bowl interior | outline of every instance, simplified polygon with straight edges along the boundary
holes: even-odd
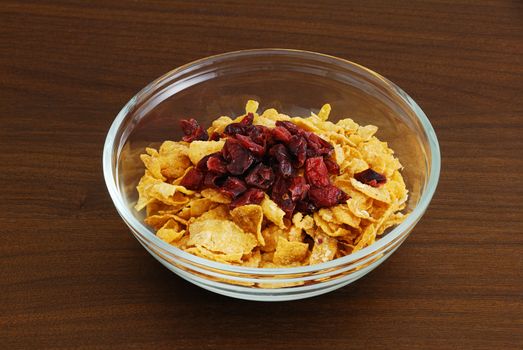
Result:
[[[416,113],[417,105],[401,90],[384,78],[358,65],[328,56],[298,51],[280,50],[257,50],[222,55],[200,60],[173,71],[158,79],[142,90],[120,113],[121,123],[114,133],[113,158],[117,188],[130,213],[142,221],[144,213],[138,213],[132,208],[137,200],[136,186],[144,169],[139,157],[146,146],[157,147],[163,140],[179,140],[182,135],[179,125],[179,119],[193,117],[206,127],[219,116],[226,115],[233,117],[244,113],[245,104],[249,98],[259,101],[261,110],[272,108],[292,116],[309,116],[311,111],[317,112],[325,102],[332,105],[331,121],[349,117],[361,125],[372,124],[379,127],[378,138],[387,142],[396,153],[404,167],[403,175],[410,194],[407,211],[414,209],[427,185],[432,155],[428,135]]]

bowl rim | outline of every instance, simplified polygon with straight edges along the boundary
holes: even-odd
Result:
[[[441,163],[441,155],[437,136],[427,116],[415,101],[402,89],[386,78],[370,69],[349,60],[326,54],[311,51],[280,48],[261,48],[234,51],[213,55],[189,62],[170,71],[154,80],[142,89],[130,99],[120,111],[112,123],[105,140],[102,158],[103,174],[108,191],[117,211],[127,225],[138,232],[158,247],[179,258],[220,271],[225,271],[240,274],[253,274],[265,276],[311,273],[326,269],[331,269],[354,262],[371,255],[381,250],[396,239],[423,216],[435,192],[439,180]],[[349,255],[319,264],[285,268],[260,268],[231,265],[210,260],[193,255],[160,239],[143,223],[135,217],[120,196],[112,164],[115,137],[121,125],[128,113],[140,98],[152,89],[174,75],[196,68],[203,64],[217,60],[228,59],[251,56],[265,56],[268,55],[287,55],[311,59],[324,63],[331,63],[345,68],[350,67],[362,70],[381,80],[383,84],[390,88],[414,113],[420,122],[427,138],[431,155],[430,170],[427,183],[418,203],[406,219],[386,235],[369,246]]]

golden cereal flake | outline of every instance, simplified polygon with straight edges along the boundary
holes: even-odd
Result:
[[[236,253],[226,254],[214,252],[209,250],[201,245],[197,244],[196,246],[187,248],[186,251],[194,255],[218,262],[225,263],[240,263],[242,259],[243,255],[242,253]]]
[[[307,255],[308,251],[308,244],[299,242],[291,242],[286,239],[282,237],[278,237],[277,245],[276,250],[274,254],[273,262],[278,265],[287,265],[299,262],[304,260]]]
[[[245,233],[241,228],[232,221],[220,219],[196,220],[188,226],[190,236],[189,245],[199,245],[213,252],[228,254],[246,254],[252,251],[253,248],[257,246],[257,241],[254,235],[249,233]]]
[[[286,232],[281,228],[270,223],[267,227],[262,230],[262,235],[264,239],[264,243],[261,248],[263,252],[267,253],[274,252],[276,249],[277,242],[279,237],[287,238]],[[271,260],[272,262],[272,257]]]
[[[325,121],[327,120],[330,114],[331,110],[331,105],[329,104],[324,104],[320,110],[317,115],[320,120]]]
[[[259,106],[259,102],[254,100],[248,100],[246,104],[245,111],[247,113],[253,113],[253,115],[257,111]]]
[[[336,206],[330,208],[330,209],[334,216],[334,219],[339,222],[350,226],[354,228],[359,228],[361,219],[353,214],[349,208],[347,204],[341,204]]]
[[[179,240],[185,233],[185,230],[181,229],[181,225],[177,222],[171,219],[165,223],[156,233],[159,238],[168,243]]]
[[[137,190],[139,194],[139,198],[135,207],[137,211],[141,210],[154,200],[158,200],[168,205],[175,205],[189,201],[185,196],[185,194],[189,195],[194,193],[194,191],[187,190],[185,187],[166,183],[161,180],[154,178],[147,170],[145,174],[141,179],[137,187]]]
[[[187,168],[192,165],[188,156],[189,145],[185,142],[164,141],[160,147],[158,157],[160,162],[161,172],[164,177],[172,179],[176,179],[184,175]]]
[[[317,234],[314,238],[314,245],[311,254],[309,262],[311,265],[326,262],[332,260],[337,252],[338,240],[332,237],[322,234]]]
[[[146,168],[154,178],[161,180],[165,180],[165,178],[162,174],[161,169],[161,164],[158,156],[156,155],[153,156],[148,154],[143,154],[139,156]]]
[[[265,196],[261,204],[264,216],[269,220],[281,228],[285,228],[284,220],[285,212],[273,201],[266,195]]]
[[[215,189],[211,188],[207,188],[200,191],[201,195],[205,198],[207,198],[214,202],[223,204],[227,204],[231,202],[231,199],[227,196],[223,194],[219,191]]]
[[[265,245],[265,241],[263,236],[261,232],[261,229],[263,218],[262,206],[251,204],[247,205],[240,206],[230,211],[233,221],[241,228],[245,231],[255,234],[261,246]]]
[[[189,150],[188,155],[191,162],[195,165],[203,158],[208,155],[221,151],[225,142],[224,140],[214,141],[200,141],[196,140],[191,142],[189,146]]]
[[[210,136],[213,132],[219,133],[219,134],[223,133],[225,129],[229,124],[233,123],[233,121],[230,117],[226,116],[222,116],[212,122],[212,126],[208,128],[207,132]]]
[[[391,198],[390,194],[385,187],[381,187],[377,188],[364,184],[353,178],[350,180],[353,187],[357,190],[363,193],[369,197],[384,203],[391,203]]]
[[[198,198],[196,199],[192,199],[188,204],[188,205],[190,209],[190,217],[196,217],[200,216],[211,209],[217,206],[217,204],[213,201],[207,198]]]

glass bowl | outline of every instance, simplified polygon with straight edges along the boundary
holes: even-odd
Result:
[[[201,59],[175,69],[149,84],[128,102],[116,117],[107,135],[103,153],[103,170],[107,187],[118,213],[144,248],[166,267],[183,278],[201,287],[223,295],[244,299],[266,301],[279,301],[305,298],[329,292],[355,281],[369,272],[385,260],[400,246],[423,215],[436,189],[440,171],[440,152],[436,135],[424,112],[404,91],[382,76],[364,67],[346,60],[313,52],[282,49],[260,49],[232,52]],[[243,114],[247,99],[260,101],[260,110],[272,107],[285,114],[307,116],[325,103],[330,103],[332,120],[349,117],[362,125],[371,124],[379,126],[378,137],[389,144],[404,166],[403,175],[410,193],[406,211],[411,213],[406,220],[388,232],[372,245],[350,255],[317,265],[290,268],[268,269],[233,266],[207,260],[185,252],[161,240],[143,223],[144,213],[134,211],[133,206],[137,199],[136,185],[143,174],[143,165],[138,157],[146,146],[158,146],[163,140],[178,140],[183,136],[178,123],[181,118],[193,117],[207,127],[213,119],[223,115],[233,116]]]

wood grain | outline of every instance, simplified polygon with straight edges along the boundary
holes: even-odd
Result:
[[[299,1],[161,1],[35,1],[3,1],[0,10],[0,232],[0,348],[7,349],[78,348],[275,349],[515,349],[523,347],[523,15],[521,1]],[[440,186],[428,211],[403,247],[377,270],[356,283],[322,297],[287,303],[254,303],[225,298],[197,288],[176,277],[149,256],[130,235],[114,209],[102,180],[101,155],[105,135],[114,116],[129,98],[151,80],[177,66],[198,58],[226,51],[261,47],[278,47],[308,49],[347,58],[382,73],[410,93],[430,117],[439,138],[443,156]]]

